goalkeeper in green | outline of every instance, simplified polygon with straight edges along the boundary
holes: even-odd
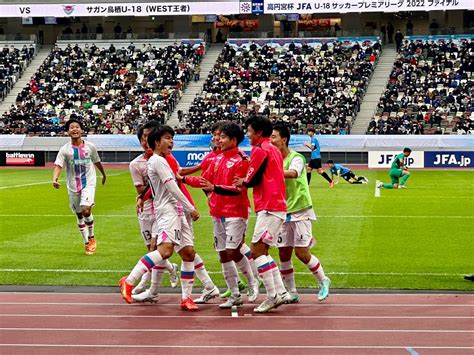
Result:
[[[391,179],[392,183],[384,183],[377,180],[377,188],[390,188],[388,189],[406,188],[405,184],[409,177],[410,173],[405,165],[404,160],[406,157],[410,156],[411,152],[411,148],[404,148],[403,152],[397,155],[392,163],[389,174]],[[401,177],[401,181],[399,181]]]

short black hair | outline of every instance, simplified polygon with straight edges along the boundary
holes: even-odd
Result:
[[[162,126],[155,127],[153,128],[147,138],[147,142],[150,148],[153,150],[156,148],[156,141],[160,140],[162,136],[168,133],[174,136],[175,132],[174,132],[173,128],[167,125],[160,125]]]
[[[406,147],[405,149],[404,147],[403,153],[411,153],[412,151],[410,148]]]
[[[245,124],[245,128],[251,126],[254,131],[257,132],[262,132],[262,137],[270,137],[273,129],[272,125],[269,119],[265,117],[261,116],[253,116],[246,120]]]
[[[278,131],[282,139],[283,138],[287,138],[286,145],[288,148],[291,135],[290,131],[287,125],[281,124],[282,123],[278,123],[273,126],[273,130]]]
[[[326,164],[334,164],[334,161],[332,160],[327,160]]]
[[[80,126],[82,130],[84,130],[84,126],[82,122],[79,120],[74,118],[70,118],[65,124],[65,130],[68,131],[72,123],[78,123]]]
[[[240,126],[235,123],[230,122],[223,125],[220,130],[221,132],[222,133],[226,135],[230,138],[235,138],[237,141],[237,145],[238,145],[243,141],[245,136]]]
[[[307,129],[307,132],[311,132],[315,133],[316,132],[315,128],[311,127]]]
[[[145,129],[149,129],[158,128],[160,125],[158,121],[149,121],[144,124],[145,125],[140,126],[137,132],[137,136],[139,141],[141,141],[142,136]]]
[[[219,122],[215,122],[211,127],[211,133],[214,133],[216,131],[222,131],[223,126],[229,123],[229,121],[217,121]]]

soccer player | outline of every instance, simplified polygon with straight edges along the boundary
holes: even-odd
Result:
[[[289,148],[290,132],[286,126],[275,125],[271,137],[271,143],[279,149],[283,156],[284,174],[285,178],[287,210],[286,220],[277,235],[277,243],[281,265],[281,272],[284,283],[291,296],[291,303],[299,302],[299,296],[296,289],[294,273],[291,257],[294,248],[297,258],[304,263],[319,283],[318,301],[322,301],[328,298],[331,281],[325,274],[322,266],[318,258],[310,253],[310,248],[314,242],[312,234],[312,221],[316,219],[313,207],[307,179],[304,175],[305,159],[303,155]]]
[[[278,149],[270,143],[270,136],[272,132],[272,124],[267,118],[260,116],[253,116],[246,121],[247,135],[252,146],[249,170],[245,178],[236,177],[233,184],[238,187],[242,186],[253,189],[254,206],[257,217],[252,240],[251,252],[267,293],[267,299],[254,309],[254,312],[263,313],[291,301],[291,297],[286,290],[277,266],[273,259],[268,253],[270,246],[274,244],[274,239],[286,217],[286,206],[285,185],[283,171],[283,161],[282,156]]]
[[[59,190],[60,184],[58,180],[61,173],[62,168],[66,167],[67,181],[67,185],[70,207],[77,217],[77,224],[85,244],[85,254],[92,255],[96,250],[96,242],[94,232],[94,221],[92,213],[92,208],[95,204],[96,175],[95,166],[102,173],[102,186],[106,181],[106,174],[101,162],[95,145],[82,139],[83,125],[79,120],[74,118],[67,121],[65,125],[65,129],[71,139],[71,141],[63,146],[59,151],[55,161],[55,165],[53,173],[53,187]]]
[[[391,167],[389,174],[392,182],[391,184],[381,182],[377,180],[376,185],[377,189],[384,188],[393,189],[402,188],[406,188],[405,184],[409,177],[410,173],[407,167],[404,162],[404,159],[409,156],[410,156],[411,152],[411,148],[404,148],[403,153],[398,154],[393,161]],[[401,181],[399,182],[400,177]]]
[[[333,160],[329,160],[325,163],[327,163],[330,169],[331,177],[336,185],[338,184],[341,177],[349,183],[352,184],[367,184],[369,180],[365,177],[361,176],[356,176],[353,171],[346,167],[340,164],[335,164]],[[338,178],[334,181],[334,175]]]
[[[311,180],[311,173],[313,169],[316,169],[319,174],[329,182],[329,187],[331,188],[335,186],[333,181],[322,168],[320,146],[319,142],[315,136],[315,128],[310,128],[306,131],[311,140],[310,143],[305,143],[303,144],[311,150],[311,159],[307,167],[307,179],[309,184]]]
[[[137,135],[144,152],[137,157],[130,163],[129,168],[134,185],[139,196],[144,193],[149,186],[149,181],[147,173],[147,165],[149,158],[153,155],[153,151],[148,147],[147,138],[151,130],[159,126],[158,122],[154,121],[150,121],[138,129]],[[153,210],[153,202],[150,198],[143,202],[143,208],[137,210],[138,218],[141,234],[148,251],[152,251],[151,247],[151,243],[153,226],[156,222]],[[154,277],[153,283],[156,284],[156,280],[159,276],[159,270],[166,269],[170,274],[170,283],[172,288],[176,287],[178,282],[177,277],[177,265],[169,263],[169,260],[165,260],[161,266],[155,266],[151,273],[149,272],[145,273],[137,286],[132,291],[133,295],[141,294],[145,292],[147,284],[153,273]],[[146,295],[142,295],[136,300],[141,301],[157,301],[158,296],[149,299],[148,291]],[[157,295],[157,290],[151,289],[149,293]]]
[[[247,188],[242,186],[236,187],[232,185],[235,176],[243,178],[247,173],[249,164],[248,157],[237,147],[244,140],[244,134],[238,125],[234,123],[228,123],[221,128],[220,143],[221,152],[212,165],[199,177],[183,177],[184,181],[192,186],[201,188],[211,193],[209,200],[210,211],[214,224],[214,247],[219,254],[222,269],[226,283],[231,294],[228,300],[219,307],[224,308],[229,308],[243,304],[238,283],[239,278],[237,268],[244,274],[249,283],[248,301],[252,303],[258,296],[258,280],[253,273],[249,261],[240,251],[246,230],[250,204],[247,195]]]
[[[138,262],[129,275],[120,280],[121,295],[127,303],[132,303],[132,290],[137,280],[141,278],[143,274],[170,257],[175,249],[182,259],[181,272],[181,282],[182,294],[181,309],[191,311],[198,310],[198,307],[191,298],[194,279],[195,260],[194,239],[190,218],[195,221],[200,217],[198,211],[183,193],[177,183],[175,175],[165,157],[171,154],[173,143],[174,132],[171,127],[164,125],[152,131],[148,137],[148,144],[155,154],[148,160],[148,175],[153,193],[153,203],[155,214],[156,224],[154,225],[153,236],[156,240],[157,249],[147,254]]]

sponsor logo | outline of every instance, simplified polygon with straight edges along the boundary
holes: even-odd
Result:
[[[402,152],[400,151],[370,151],[368,158],[369,168],[390,168],[396,156]],[[411,155],[403,160],[407,167],[418,168],[424,168],[424,152],[420,151],[412,151]]]
[[[459,168],[474,167],[474,152],[425,152],[425,167],[444,167]]]
[[[35,158],[34,153],[25,153],[15,152],[13,153],[6,153],[6,165],[22,165],[31,166],[35,165]]]
[[[74,11],[75,5],[62,5],[63,9],[63,11],[66,13],[64,14],[71,15]]]

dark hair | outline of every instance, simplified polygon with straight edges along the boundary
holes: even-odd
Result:
[[[211,128],[211,132],[214,133],[216,131],[222,131],[223,126],[224,126],[230,122],[228,121],[218,121],[213,124]]]
[[[278,123],[273,126],[273,130],[278,131],[282,139],[283,138],[287,138],[286,145],[288,148],[290,139],[291,136],[289,128],[287,126],[280,123]]]
[[[83,131],[84,129],[84,127],[82,122],[77,119],[73,118],[69,119],[65,124],[65,126],[64,126],[66,131],[68,131],[71,124],[74,123],[78,123]]]
[[[140,126],[137,132],[137,136],[139,141],[141,141],[142,136],[145,129],[149,129],[158,128],[160,125],[158,121],[149,121],[144,124],[145,125]]]
[[[271,122],[265,117],[261,116],[253,116],[248,119],[245,123],[245,127],[251,126],[254,131],[258,133],[258,132],[262,132],[262,137],[270,137],[273,129]]]
[[[162,136],[163,136],[168,133],[174,136],[175,132],[174,131],[170,126],[166,125],[160,125],[162,126],[155,127],[153,128],[147,138],[147,142],[150,148],[153,150],[156,148],[156,141],[157,141],[161,140]]]
[[[315,128],[311,127],[307,129],[307,132],[311,132],[315,133],[316,132]]]
[[[406,147],[405,149],[404,147],[403,153],[410,153],[413,151],[411,149]]]
[[[326,164],[334,164],[334,161],[332,160],[327,160]]]
[[[220,130],[221,132],[222,133],[226,135],[230,138],[235,138],[237,141],[237,145],[238,145],[243,141],[245,136],[240,126],[235,123],[230,122],[232,123],[227,123],[222,126]]]

